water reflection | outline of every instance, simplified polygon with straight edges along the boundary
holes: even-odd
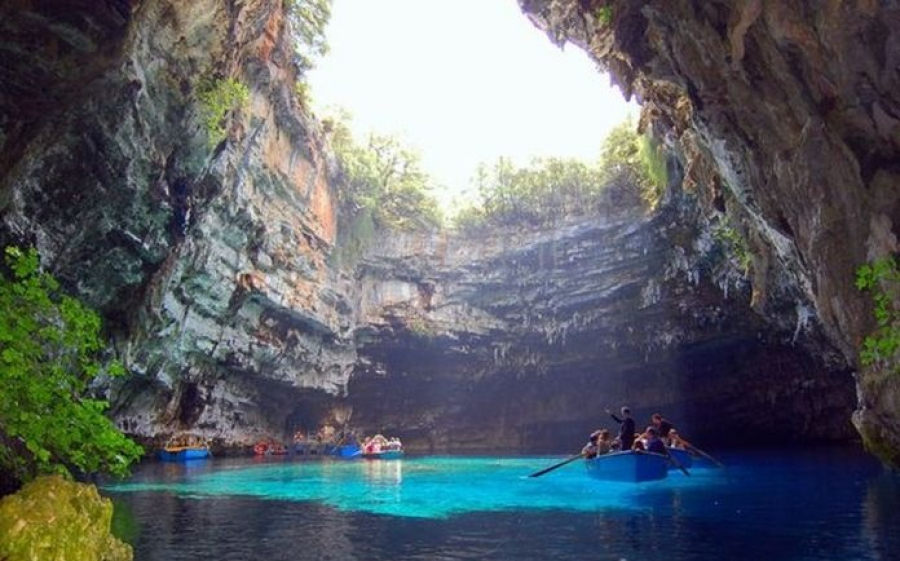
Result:
[[[537,479],[525,477],[541,460],[533,458],[435,458],[388,461],[273,462],[269,464],[220,462],[215,466],[157,466],[114,494],[117,501],[130,506],[137,559],[262,559],[268,561],[318,559],[403,560],[448,559],[537,560],[634,559],[651,560],[810,561],[841,559],[884,561],[900,558],[900,482],[894,477],[881,475],[875,463],[863,456],[783,452],[731,455],[728,470],[692,470],[692,475],[640,486],[598,484],[576,468]]]
[[[862,527],[863,537],[868,543],[872,551],[877,554],[876,560],[892,561],[900,557],[900,535],[897,531],[897,521],[900,516],[900,474],[890,472],[886,472],[868,482],[865,500],[862,507],[864,523]]]
[[[380,488],[389,487],[397,487],[401,485],[402,479],[403,460],[368,460],[363,462],[365,479],[369,484]]]

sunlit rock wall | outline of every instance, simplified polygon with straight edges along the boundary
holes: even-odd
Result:
[[[340,259],[342,217],[334,201],[339,182],[318,126],[295,100],[291,45],[280,0],[3,3],[0,7],[0,146],[0,241],[37,245],[46,267],[103,314],[116,351],[133,376],[111,387],[114,418],[129,433],[157,443],[176,431],[193,431],[223,446],[248,445],[264,435],[285,439],[298,429],[313,430],[326,423],[363,432],[388,430],[420,449],[570,449],[603,419],[602,409],[628,402],[642,419],[658,408],[699,438],[752,440],[839,439],[848,436],[853,390],[845,360],[825,338],[816,319],[816,293],[802,282],[805,268],[771,251],[752,270],[767,290],[752,294],[748,280],[712,235],[715,219],[696,211],[722,183],[711,166],[689,165],[684,172],[696,192],[673,191],[661,212],[647,217],[638,208],[611,204],[609,214],[534,232],[489,231],[475,238],[381,233],[358,259]],[[228,117],[227,140],[211,147],[201,124],[199,94],[209,81],[236,78],[250,88],[250,104]]]
[[[523,10],[558,43],[573,41],[592,55],[628,93],[645,103],[645,118],[668,130],[668,140],[685,154],[688,180],[696,179],[709,212],[728,212],[739,219],[758,257],[754,265],[755,307],[770,316],[771,295],[788,284],[799,293],[798,302],[823,328],[850,368],[859,369],[858,351],[862,338],[875,328],[869,302],[854,288],[854,271],[865,262],[897,253],[900,218],[900,77],[900,7],[894,2],[839,2],[744,0],[697,2],[686,0],[624,1],[520,0]],[[861,368],[856,382],[859,395],[855,421],[866,443],[884,459],[900,465],[900,378],[888,372],[896,363],[881,370]]]
[[[662,411],[686,432],[709,442],[775,442],[847,439],[851,431],[852,382],[848,372],[829,367],[829,351],[815,325],[795,324],[784,330],[751,310],[749,282],[723,247],[700,222],[693,198],[675,196],[661,212],[646,216],[638,209],[562,224],[542,232],[497,231],[476,238],[403,236],[379,241],[361,263],[360,310],[362,322],[356,338],[363,365],[350,380],[348,402],[353,405],[355,426],[401,435],[406,442],[428,450],[479,449],[574,450],[586,433],[599,426],[615,427],[603,410],[629,403],[641,423],[648,423],[651,412]]]
[[[142,2],[10,3],[2,7],[0,48],[5,79],[0,87],[2,241],[37,245],[44,263],[66,284],[103,313],[119,354],[134,377],[113,393],[117,421],[129,432],[146,437],[189,429],[226,441],[251,440],[274,424],[281,427],[291,394],[314,388],[336,393],[346,385],[356,353],[344,338],[350,315],[342,281],[326,264],[327,255],[336,234],[336,212],[317,126],[300,108],[294,93],[293,47],[287,34],[281,0],[252,0],[247,2],[146,0]],[[249,104],[228,120],[227,140],[211,147],[201,122],[199,92],[230,76],[250,88]]]

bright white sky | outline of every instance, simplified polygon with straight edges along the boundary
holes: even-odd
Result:
[[[425,170],[447,190],[435,194],[445,203],[467,189],[478,165],[507,155],[523,165],[537,155],[596,159],[602,140],[611,128],[630,114],[637,115],[637,105],[628,103],[580,49],[570,45],[562,52],[521,13],[516,0],[334,0],[331,23],[326,31],[330,52],[310,75],[312,97],[318,107],[340,106],[352,113],[354,133],[361,141],[369,131],[397,135],[421,153]]]

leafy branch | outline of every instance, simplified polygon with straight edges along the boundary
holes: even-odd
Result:
[[[856,272],[856,285],[859,290],[871,292],[874,304],[874,312],[877,328],[863,340],[860,356],[862,364],[867,366],[888,364],[895,358],[900,345],[900,311],[895,304],[897,291],[900,286],[900,271],[895,257],[886,257],[861,266]],[[898,371],[898,366],[895,362],[894,370]]]
[[[0,271],[0,413],[0,468],[13,473],[17,479],[24,481],[42,473],[105,472],[123,476],[131,463],[140,457],[142,449],[119,432],[104,415],[107,402],[89,397],[90,384],[101,371],[114,376],[124,374],[124,369],[118,364],[104,366],[98,356],[104,347],[100,334],[101,323],[98,315],[75,299],[62,293],[58,282],[50,275],[39,270],[38,253],[33,249],[25,251],[15,247],[7,247],[5,251],[6,271]]]

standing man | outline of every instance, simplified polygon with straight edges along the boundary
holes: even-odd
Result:
[[[630,409],[626,406],[621,407],[621,419],[606,408],[606,413],[610,415],[613,420],[621,425],[618,439],[620,442],[620,450],[630,450],[635,439],[635,422],[631,415]]]

